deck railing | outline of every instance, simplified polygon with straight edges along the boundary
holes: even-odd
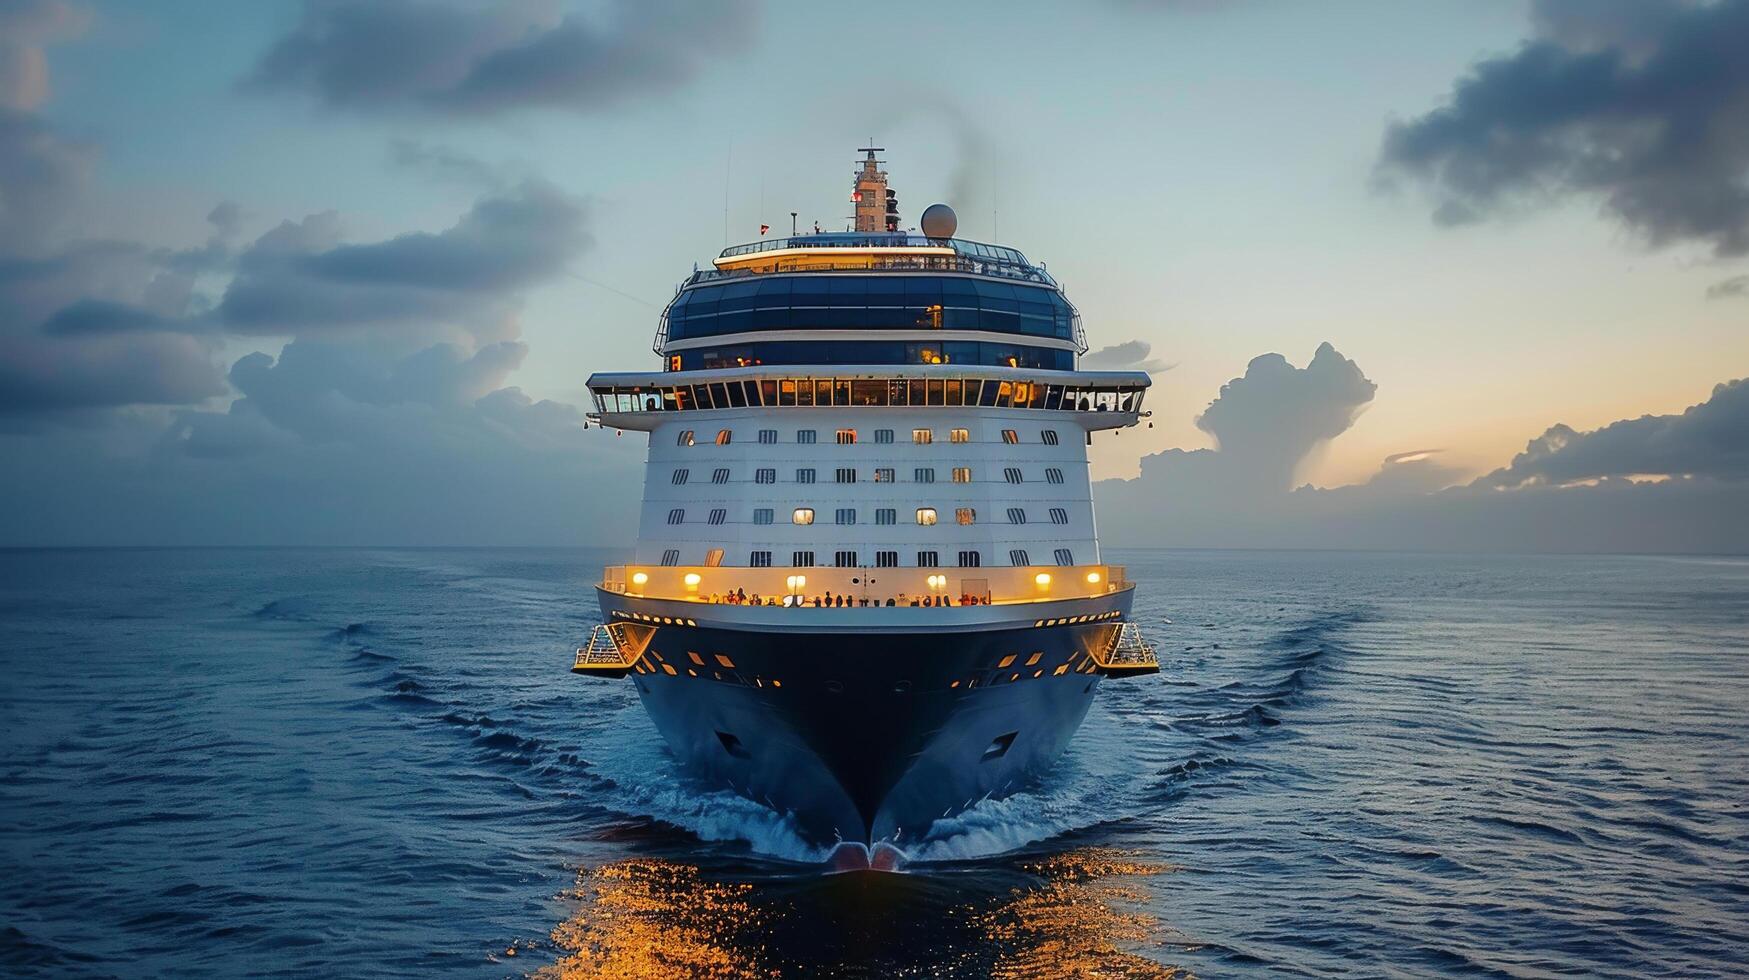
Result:
[[[913,599],[923,603],[1008,605],[1102,596],[1130,587],[1121,566],[1094,565],[954,568],[880,567],[764,567],[614,565],[605,567],[600,585],[605,591],[633,596],[702,603],[723,602],[770,605],[800,602],[811,606],[816,598],[843,597],[855,606],[910,605]]]

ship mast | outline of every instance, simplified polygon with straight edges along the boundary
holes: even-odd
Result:
[[[861,169],[856,172],[852,201],[855,206],[854,231],[861,232],[897,231],[899,223],[897,195],[887,185],[888,173],[880,167],[885,162],[876,158],[877,153],[884,152],[884,148],[870,146],[858,149],[866,155],[861,162]]]

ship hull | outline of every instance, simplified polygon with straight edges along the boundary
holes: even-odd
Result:
[[[659,625],[632,680],[655,726],[688,773],[792,816],[804,837],[826,846],[838,841],[903,845],[924,835],[935,820],[952,816],[985,798],[1001,798],[1035,781],[1061,755],[1086,715],[1101,680],[1089,653],[1112,626],[1090,623],[1050,626],[992,624],[937,630],[910,625],[888,629],[810,629],[810,618],[828,627],[839,610],[784,610],[796,623],[775,631],[715,626],[702,616],[693,625]],[[1128,592],[1097,603],[1107,617],[1127,614]]]

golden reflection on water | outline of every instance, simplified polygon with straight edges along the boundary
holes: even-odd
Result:
[[[1174,871],[1173,866],[1145,861],[1134,853],[1107,848],[1083,848],[1024,862],[1017,867],[1032,881],[998,894],[976,888],[957,909],[904,898],[917,892],[878,890],[891,902],[874,909],[865,904],[832,902],[822,893],[771,899],[746,882],[711,880],[690,864],[657,859],[630,859],[579,872],[575,888],[563,896],[578,903],[574,913],[549,934],[559,959],[531,975],[542,980],[697,978],[716,980],[812,975],[1028,978],[1084,980],[1181,980],[1190,974],[1129,950],[1189,947],[1145,909],[1153,899],[1139,879]],[[893,931],[915,943],[878,944],[879,950],[837,943],[871,915],[890,920]],[[819,879],[818,889],[903,884],[901,880],[860,879],[860,874]]]
[[[1022,868],[1044,879],[1039,887],[1016,891],[1011,900],[977,917],[983,934],[1002,951],[989,972],[997,980],[1043,977],[1112,980],[1175,980],[1189,976],[1188,972],[1127,951],[1122,946],[1162,945],[1166,930],[1158,918],[1141,910],[1151,899],[1133,880],[1176,870],[1173,866],[1138,860],[1134,853],[1106,848],[1082,848],[1026,863]]]
[[[686,977],[729,980],[780,975],[761,966],[763,950],[743,948],[739,937],[758,930],[766,913],[747,902],[752,884],[705,881],[694,866],[661,860],[635,858],[580,872],[574,890],[565,896],[579,902],[577,910],[550,933],[552,944],[563,953],[557,961],[532,975],[543,980],[572,980],[576,978],[610,978],[616,980]]]

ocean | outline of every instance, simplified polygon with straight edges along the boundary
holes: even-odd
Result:
[[[1743,976],[1749,957],[1749,559],[1669,557],[1556,557],[1170,551],[1107,554],[1140,583],[1135,616],[1161,651],[1160,675],[1107,682],[1071,750],[1037,787],[937,825],[901,874],[826,875],[784,819],[679,775],[628,684],[575,677],[566,668],[597,615],[591,585],[613,551],[218,549],[0,551],[0,971],[9,976],[713,977]]]

